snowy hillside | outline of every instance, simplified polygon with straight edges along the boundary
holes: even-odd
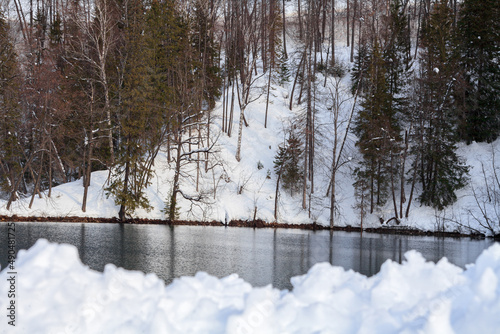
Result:
[[[267,129],[264,125],[266,104],[265,88],[268,76],[263,76],[255,84],[251,94],[259,98],[247,107],[244,113],[249,127],[243,126],[241,162],[235,159],[237,142],[238,116],[233,119],[233,132],[231,137],[221,131],[222,101],[218,102],[212,116],[211,138],[215,143],[210,169],[206,172],[201,168],[199,187],[196,192],[196,173],[195,164],[188,165],[181,180],[181,190],[188,196],[205,194],[203,202],[192,202],[182,198],[178,201],[179,219],[200,221],[261,220],[273,223],[277,174],[274,170],[274,160],[279,146],[283,145],[289,126],[303,116],[303,106],[294,105],[292,111],[288,110],[292,81],[280,86],[274,77],[270,93]],[[409,218],[402,221],[402,225],[427,230],[459,231],[464,233],[477,232],[491,234],[491,230],[499,231],[498,221],[499,213],[492,196],[499,196],[485,186],[497,182],[493,157],[500,156],[499,141],[490,144],[461,144],[459,153],[470,167],[470,185],[459,191],[457,203],[440,212],[413,202]],[[326,79],[319,73],[317,79],[317,112],[315,120],[320,138],[316,153],[315,189],[309,201],[310,209],[303,210],[301,193],[292,195],[282,188],[279,194],[278,223],[308,223],[329,224],[329,197],[325,196],[329,186],[332,149],[333,115],[331,111],[334,100],[333,95],[337,78],[331,76]],[[81,210],[83,191],[82,180],[61,185],[52,190],[52,195],[49,199],[46,193],[40,198],[36,197],[31,209],[28,209],[30,198],[22,199],[13,203],[11,210],[6,210],[6,201],[0,201],[0,215],[39,216],[63,217],[67,216],[96,217],[116,217],[119,209],[112,199],[106,196],[107,171],[93,172],[89,193],[87,212]],[[354,145],[354,136],[349,132],[344,153],[347,163],[340,169],[336,184],[339,213],[335,224],[341,226],[360,226],[359,212],[354,208],[355,204],[352,171],[356,164],[357,149]],[[165,219],[165,203],[171,191],[173,175],[173,163],[168,164],[165,152],[159,154],[154,166],[154,178],[146,193],[153,207],[152,211],[138,210],[134,217],[157,219]],[[339,100],[344,101],[340,108],[339,135],[343,138],[345,131],[345,122],[349,116],[354,98],[349,90],[350,78],[348,72],[338,83]],[[387,220],[393,216],[389,202],[380,213],[365,218],[364,227],[379,227],[380,219]],[[337,47],[338,60],[347,68],[349,48]],[[488,230],[486,223],[483,212],[491,219],[492,228]],[[297,57],[291,57],[291,61],[298,61]]]
[[[353,93],[351,79],[352,69],[358,65],[350,61],[354,50],[345,45],[346,29],[344,2],[339,2],[336,8],[337,18],[335,50],[336,69],[327,67],[331,40],[323,38],[320,51],[309,51],[309,64],[314,57],[314,81],[309,92],[314,97],[306,99],[305,69],[300,72],[306,58],[306,39],[299,39],[300,11],[295,2],[287,2],[285,10],[288,24],[286,41],[288,50],[288,81],[283,82],[282,64],[275,67],[270,77],[259,52],[251,53],[253,64],[247,59],[245,65],[249,74],[255,73],[249,89],[249,102],[244,111],[244,124],[240,116],[241,94],[235,94],[234,82],[229,89],[227,73],[224,79],[225,88],[209,117],[205,116],[198,128],[200,138],[210,137],[208,145],[191,147],[191,139],[176,148],[163,146],[154,162],[151,182],[145,193],[152,210],[137,209],[130,218],[166,219],[171,193],[177,194],[177,218],[183,220],[228,222],[232,220],[251,221],[256,220],[293,224],[316,223],[322,225],[349,226],[380,227],[381,223],[396,224],[394,212],[409,212],[408,218],[401,219],[398,225],[422,230],[493,234],[500,234],[500,162],[496,161],[500,155],[500,140],[490,143],[459,144],[458,155],[469,168],[468,185],[456,193],[459,200],[439,211],[419,204],[418,197],[422,192],[415,176],[409,176],[412,161],[406,161],[406,153],[401,149],[393,155],[405,156],[404,162],[396,162],[404,168],[392,173],[398,180],[391,180],[394,201],[383,199],[384,205],[362,219],[353,184],[356,180],[353,173],[363,159],[353,133],[353,121],[358,113],[362,97]],[[92,173],[85,213],[82,211],[83,193],[83,179],[62,184],[52,189],[50,197],[47,190],[32,198],[37,186],[31,169],[32,180],[24,180],[22,192],[17,189],[11,193],[23,195],[7,209],[8,190],[1,194],[0,215],[63,217],[73,216],[110,218],[118,216],[119,207],[107,191],[112,173],[100,170]],[[293,191],[277,185],[278,177],[275,162],[278,152],[294,130],[304,138],[309,129],[304,126],[308,102],[313,105],[307,110],[313,110],[313,149],[308,148],[310,162],[306,170],[312,176]],[[75,175],[82,175],[87,164],[89,170],[96,167],[85,161],[71,162],[72,171],[57,180],[75,179]],[[180,172],[179,189],[173,187],[175,171],[174,152],[180,152],[188,157]],[[228,104],[234,104],[234,116],[228,132]],[[86,133],[76,147],[92,147]],[[332,190],[335,196],[335,210],[331,210]],[[219,65],[221,71],[228,71],[223,59]],[[241,129],[241,159],[237,159]],[[419,68],[420,64],[416,59],[409,67]],[[63,161],[59,160],[57,169],[64,171]],[[209,132],[203,127],[209,119],[211,124]],[[109,142],[113,147],[113,135],[109,129]],[[5,183],[13,188],[16,183],[9,179]],[[406,120],[400,120],[403,127],[411,127]],[[389,192],[387,184],[389,177],[385,175],[385,191]],[[12,19],[14,15],[13,9],[5,14]],[[417,153],[407,160],[418,161]],[[98,168],[113,165],[99,162]],[[409,37],[410,50],[416,42]],[[367,136],[372,140],[378,139],[373,133]],[[205,150],[209,147],[211,152],[206,159]],[[86,154],[85,148],[74,155]],[[168,133],[169,141],[176,134]],[[24,179],[26,169],[18,179]],[[116,170],[124,167],[116,163]],[[333,183],[333,170],[337,170]],[[415,23],[416,16],[408,27]]]

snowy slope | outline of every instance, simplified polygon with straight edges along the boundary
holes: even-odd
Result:
[[[443,259],[437,263],[427,262],[416,250],[406,253],[402,264],[386,261],[378,274],[369,278],[358,273],[325,263],[315,265],[305,275],[292,278],[293,291],[280,291],[270,286],[255,289],[235,274],[219,279],[202,272],[193,277],[182,277],[167,286],[153,274],[145,274],[107,265],[103,274],[90,270],[80,262],[76,248],[69,245],[52,244],[42,239],[27,251],[21,250],[16,261],[16,328],[9,326],[5,314],[0,324],[0,333],[270,333],[466,333],[493,333],[500,328],[500,246],[495,244],[483,252],[476,262],[464,270]],[[0,294],[5,297],[10,286],[7,279],[11,277],[6,269],[0,273]],[[10,303],[10,298],[0,298],[0,308],[5,311]]]
[[[279,146],[285,141],[287,127],[293,122],[303,118],[304,106],[294,104],[293,111],[288,108],[292,87],[293,75],[288,84],[280,86],[274,77],[270,97],[268,127],[264,128],[267,75],[263,75],[255,84],[251,94],[258,99],[247,107],[245,114],[249,127],[243,127],[242,158],[239,163],[235,158],[238,133],[239,109],[236,101],[232,137],[221,132],[222,112],[222,101],[218,102],[212,116],[211,138],[216,143],[211,165],[216,165],[206,173],[202,170],[198,192],[196,188],[196,171],[194,163],[183,170],[186,176],[181,179],[181,189],[187,194],[206,193],[204,202],[194,204],[181,198],[179,202],[179,219],[211,221],[245,220],[260,219],[270,222],[274,220],[275,187],[277,177],[273,169],[273,161]],[[472,168],[470,172],[471,185],[458,193],[459,201],[442,212],[421,206],[414,199],[409,219],[402,221],[403,225],[426,230],[437,230],[491,233],[500,230],[498,222],[500,214],[485,185],[495,182],[492,160],[494,150],[500,157],[500,140],[492,144],[474,144],[460,147],[459,153]],[[317,128],[314,193],[309,200],[311,210],[303,210],[301,194],[291,195],[283,190],[279,193],[278,222],[287,223],[314,223],[329,225],[329,200],[326,196],[329,182],[332,150],[333,118],[331,110],[335,80],[330,76],[326,81],[322,74],[318,74],[315,124]],[[118,209],[112,198],[107,198],[105,190],[108,171],[93,172],[86,213],[81,211],[83,191],[81,180],[56,187],[51,197],[35,198],[32,208],[28,208],[30,197],[14,202],[10,211],[6,209],[6,202],[0,199],[0,215],[39,216],[63,216],[117,217]],[[353,208],[355,204],[352,171],[356,164],[357,150],[354,146],[355,136],[349,134],[344,153],[346,158],[353,158],[339,170],[336,186],[340,213],[334,224],[359,226],[359,213]],[[171,191],[173,175],[173,163],[169,164],[163,151],[155,162],[155,176],[146,193],[154,209],[150,212],[139,210],[135,213],[136,217],[158,219],[165,219],[165,203]],[[345,121],[349,115],[353,101],[350,91],[349,72],[339,84],[340,97],[343,102],[341,109],[341,121]],[[365,218],[363,227],[380,227],[379,218],[386,220],[392,217],[392,206],[389,202],[379,213]],[[339,45],[336,52],[338,61],[348,68],[349,48]],[[484,212],[495,222],[492,230],[485,226]],[[290,52],[291,62],[297,63],[299,56]],[[340,134],[345,133],[345,123],[341,123]],[[289,41],[290,49],[294,48],[293,41]],[[299,95],[296,90],[294,100]]]

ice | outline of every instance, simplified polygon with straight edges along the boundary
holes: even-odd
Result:
[[[42,239],[28,250],[19,252],[16,260],[17,280],[17,322],[15,328],[9,326],[5,317],[0,323],[0,333],[420,333],[492,333],[500,329],[500,244],[495,244],[481,254],[475,263],[463,270],[443,259],[437,263],[428,262],[416,251],[407,252],[402,265],[389,260],[382,265],[380,272],[371,277],[325,263],[315,264],[307,274],[292,278],[293,291],[279,290],[270,286],[255,288],[234,274],[220,279],[201,272],[192,277],[180,277],[167,286],[156,275],[127,270],[108,264],[102,273],[91,270],[81,263],[75,246],[50,243]],[[0,273],[0,295],[8,296],[7,268]],[[1,297],[0,309],[6,310],[9,300]]]

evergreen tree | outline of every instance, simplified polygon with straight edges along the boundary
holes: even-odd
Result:
[[[202,96],[208,107],[211,109],[215,106],[215,100],[221,96],[220,88],[222,84],[220,74],[220,69],[218,63],[218,51],[219,45],[216,43],[214,35],[214,8],[209,8],[208,0],[195,0],[194,5],[194,14],[191,21],[190,38],[192,47],[195,54],[193,61],[195,73],[201,79],[203,95]]]
[[[412,68],[413,62],[410,54],[411,45],[409,25],[406,10],[407,2],[405,6],[401,0],[390,0],[390,13],[387,33],[383,55],[386,67],[386,79],[388,92],[390,96],[391,106],[393,117],[407,129],[412,127],[411,116],[409,111],[411,105],[410,97],[411,79],[413,72]],[[406,140],[404,145],[398,141],[391,149],[390,164],[390,186],[395,218],[403,217],[403,204],[406,200],[405,195],[405,178],[406,172],[405,167],[408,148]],[[399,136],[407,138],[406,134],[400,133]],[[399,192],[399,206],[397,195]]]
[[[461,124],[461,135],[467,142],[476,141],[480,142],[485,141],[490,142],[496,139],[500,133],[500,32],[500,0],[465,0],[462,6],[458,23],[458,39],[460,46],[461,65],[464,71],[466,83],[465,96],[465,108]]]
[[[420,97],[419,106],[420,112],[417,123],[418,144],[417,158],[412,167],[418,169],[419,180],[422,187],[420,198],[421,203],[441,210],[456,200],[455,191],[465,186],[467,169],[456,153],[456,145],[458,141],[457,128],[457,115],[454,109],[453,89],[456,83],[457,71],[457,60],[452,39],[453,33],[453,21],[452,12],[448,6],[447,1],[443,0],[435,4],[426,27],[424,27],[422,41],[424,49],[422,53],[419,83],[419,92]]]
[[[21,169],[21,158],[23,149],[21,145],[22,140],[21,131],[22,118],[19,101],[20,97],[19,92],[20,87],[19,82],[19,73],[16,54],[11,40],[9,36],[9,26],[0,11],[0,189],[9,192],[11,196],[15,196],[15,189],[14,184],[19,176]]]
[[[370,48],[368,43],[361,43],[358,48],[357,52],[355,56],[353,67],[351,73],[351,79],[352,83],[351,90],[354,95],[358,89],[360,93],[365,90],[366,73],[368,73],[368,69],[370,62],[370,56],[372,52]]]
[[[293,196],[294,192],[300,190],[301,184],[300,184],[303,177],[303,172],[301,167],[301,163],[303,152],[302,143],[298,137],[291,133],[288,138],[284,146],[280,146],[274,160],[274,167],[275,173],[280,177],[284,189],[290,190],[290,195]]]
[[[384,49],[383,56],[386,63],[387,82],[388,90],[392,97],[393,108],[397,109],[398,112],[403,112],[407,105],[407,92],[411,74],[412,60],[410,54],[411,44],[407,16],[401,0],[392,0],[388,31],[389,35],[386,38],[386,45]]]
[[[355,120],[354,132],[358,138],[356,145],[360,149],[363,159],[355,173],[356,184],[369,184],[369,210],[372,214],[375,208],[384,204],[387,199],[389,182],[389,177],[394,171],[390,163],[392,155],[399,150],[396,144],[400,141],[399,134],[399,127],[395,112],[392,106],[392,98],[387,84],[385,64],[377,40],[375,40],[372,53],[369,57],[368,71],[364,82],[365,88],[361,95],[363,99],[361,103],[361,108]],[[365,182],[360,182],[361,178],[369,180]]]
[[[120,133],[120,142],[117,148],[116,160],[113,169],[113,179],[107,191],[114,196],[116,204],[120,205],[119,218],[123,220],[138,208],[151,209],[150,204],[144,192],[149,183],[151,171],[146,154],[150,146],[152,136],[151,127],[157,125],[157,120],[155,113],[156,109],[151,107],[152,90],[150,72],[152,61],[151,52],[147,46],[145,34],[146,27],[143,3],[139,0],[134,0],[126,3],[124,8],[125,18],[124,38],[121,50],[121,71],[122,84],[119,88],[120,102],[118,106]]]
[[[289,82],[291,73],[290,74],[289,63],[288,58],[284,52],[280,53],[279,61],[278,76],[279,80],[279,84],[282,86]]]

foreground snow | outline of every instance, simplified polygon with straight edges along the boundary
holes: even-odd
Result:
[[[463,270],[443,259],[436,264],[427,261],[416,251],[406,252],[403,265],[387,260],[378,274],[369,278],[358,273],[325,263],[315,265],[306,275],[292,278],[293,291],[280,291],[271,287],[254,288],[235,274],[219,279],[201,272],[194,277],[183,277],[166,286],[156,275],[124,270],[108,264],[103,273],[92,271],[82,264],[75,246],[53,244],[40,239],[30,250],[19,252],[16,262],[17,276],[17,317],[15,329],[8,325],[4,314],[0,323],[0,333],[250,333],[483,333],[492,333],[500,329],[500,244],[495,244],[483,252],[476,262]],[[8,272],[4,269],[0,274],[0,309],[7,310]]]

